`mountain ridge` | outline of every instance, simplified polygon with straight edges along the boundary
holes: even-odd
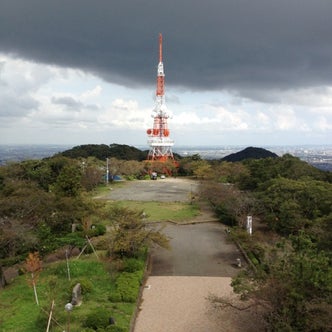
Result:
[[[278,155],[274,153],[263,148],[253,147],[247,147],[245,149],[235,153],[233,153],[222,158],[221,161],[233,162],[237,162],[242,161],[248,159],[255,159],[272,158],[276,158],[279,156]]]

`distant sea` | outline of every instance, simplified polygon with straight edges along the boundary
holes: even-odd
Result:
[[[257,146],[275,153],[279,156],[281,156],[287,153],[297,157],[320,169],[332,171],[332,145],[296,145],[292,146]],[[0,145],[0,165],[3,165],[9,162],[14,162],[32,159],[40,159],[53,156],[58,153],[69,149],[73,147],[73,145]],[[238,152],[249,146],[224,146],[174,146],[173,152],[178,154],[184,157],[199,154],[204,159],[220,159],[230,154]],[[148,150],[149,146],[135,146],[141,150]]]

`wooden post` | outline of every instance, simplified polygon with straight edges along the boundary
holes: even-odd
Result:
[[[47,327],[46,332],[49,332],[50,324],[52,319],[52,315],[54,306],[54,299],[52,302],[50,311],[49,316]]]
[[[98,260],[99,260],[99,256],[98,256],[92,243],[88,237],[87,235],[86,237],[88,242],[92,249]]]

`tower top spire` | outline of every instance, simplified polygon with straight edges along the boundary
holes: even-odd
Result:
[[[159,33],[159,62],[162,62],[162,35],[163,34]]]
[[[159,60],[157,72],[157,86],[156,95],[159,96],[164,96],[164,76],[165,76],[164,72],[164,68],[162,60],[162,35],[163,34],[159,33]]]

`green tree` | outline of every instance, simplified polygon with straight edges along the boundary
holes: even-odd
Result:
[[[24,220],[32,226],[38,223],[38,219],[48,215],[51,208],[51,195],[39,187],[35,182],[24,180],[19,180],[7,178],[5,182],[5,188],[0,193],[0,216],[8,218],[12,218],[22,220]]]
[[[131,176],[138,178],[144,171],[144,167],[143,163],[138,161],[132,160],[128,161],[125,161],[122,166],[121,169],[121,173],[122,175]]]
[[[194,161],[192,164],[193,175],[198,178],[203,179],[211,178],[212,176],[212,168],[209,162],[205,160],[201,160],[199,161]]]
[[[318,181],[309,179],[295,180],[280,177],[269,181],[260,187],[260,192],[258,196],[261,206],[261,211],[271,228],[283,234],[288,234],[295,233],[302,229],[310,226],[314,223],[316,219],[328,215],[332,212],[332,185],[326,182]]]
[[[275,264],[271,266],[271,272],[264,289],[269,298],[272,308],[267,318],[271,326],[278,330],[301,331],[319,331],[328,330],[328,326],[332,327],[331,322],[331,313],[332,305],[331,301],[332,281],[332,270],[329,259],[324,252],[318,250],[315,244],[311,241],[309,237],[302,232],[297,236],[291,237],[291,249],[285,251],[285,247],[283,247],[284,252],[279,254],[279,258]]]
[[[278,158],[253,159],[242,161],[249,171],[249,173],[242,175],[238,180],[238,184],[241,189],[252,190],[260,189],[258,187],[266,182],[279,177],[283,177],[288,179],[297,180],[306,179],[310,178],[314,180],[323,181],[330,181],[331,179],[328,173],[320,170],[299,159],[288,154]]]
[[[5,219],[0,226],[0,258],[8,261],[9,262],[15,262],[19,260],[21,255],[23,255],[34,248],[38,245],[37,237],[31,227],[20,220],[12,219]]]
[[[0,168],[0,173],[2,180],[2,185],[0,189],[0,258],[6,259],[5,263],[22,259],[22,255],[37,249],[44,254],[55,248],[59,237],[71,232],[72,223],[79,223],[86,217],[92,215],[97,219],[98,203],[81,194],[81,177],[80,164],[64,157],[58,157],[41,161],[28,161],[10,166],[4,166]],[[45,185],[40,184],[45,181]],[[48,188],[53,189],[49,192]]]
[[[243,298],[248,299],[253,303],[264,307],[265,317],[268,327],[268,331],[331,331],[332,305],[331,297],[332,285],[332,272],[331,261],[326,253],[318,249],[317,245],[303,231],[299,234],[283,240],[266,253],[265,262],[268,266],[265,274],[260,274],[254,280],[251,275],[239,275],[233,279],[232,284],[235,291],[241,294]]]
[[[253,213],[256,202],[252,194],[248,192],[240,191],[236,186],[219,183],[212,181],[204,181],[200,186],[200,195],[201,199],[208,200],[214,208],[217,215],[222,222],[230,226],[234,226],[238,225],[243,226],[247,215]]]
[[[52,182],[54,179],[52,176],[52,171],[48,161],[44,160],[28,160],[23,162],[22,161],[22,166],[24,169],[25,174],[24,177],[28,180],[34,181],[34,182],[38,183],[39,187],[47,191],[49,190],[49,186]]]
[[[168,239],[162,234],[160,229],[156,230],[150,225],[148,225],[142,216],[143,212],[141,211],[135,211],[124,208],[114,208],[109,212],[109,217],[114,220],[113,223],[112,239],[111,244],[111,253],[117,256],[134,257],[141,253],[142,250],[148,246],[155,244],[168,248]]]
[[[194,155],[183,158],[179,161],[179,174],[186,175],[188,176],[193,175],[193,171],[195,166],[195,163],[202,161],[202,159],[200,155],[198,154],[194,154]]]
[[[218,182],[226,183],[230,183],[234,184],[239,182],[242,177],[247,176],[249,175],[249,171],[247,167],[242,163],[238,162],[224,162],[220,163],[219,161],[217,162],[213,162],[212,167],[213,174],[213,178]]]
[[[103,174],[105,174],[105,172],[99,167],[97,167],[93,165],[89,165],[87,166],[86,166],[82,173],[81,184],[83,188],[87,191],[90,191],[97,187],[96,186],[102,182],[103,178]]]
[[[54,186],[54,190],[57,196],[62,196],[75,197],[79,195],[81,191],[81,170],[78,166],[72,165],[68,165],[63,168],[58,176]]]
[[[131,146],[116,144],[112,144],[108,146],[104,144],[88,144],[84,145],[77,146],[69,150],[62,152],[61,155],[71,158],[82,158],[95,157],[101,160],[106,160],[106,158],[111,158],[111,157],[124,160],[134,160],[141,161],[145,159],[148,153]]]

